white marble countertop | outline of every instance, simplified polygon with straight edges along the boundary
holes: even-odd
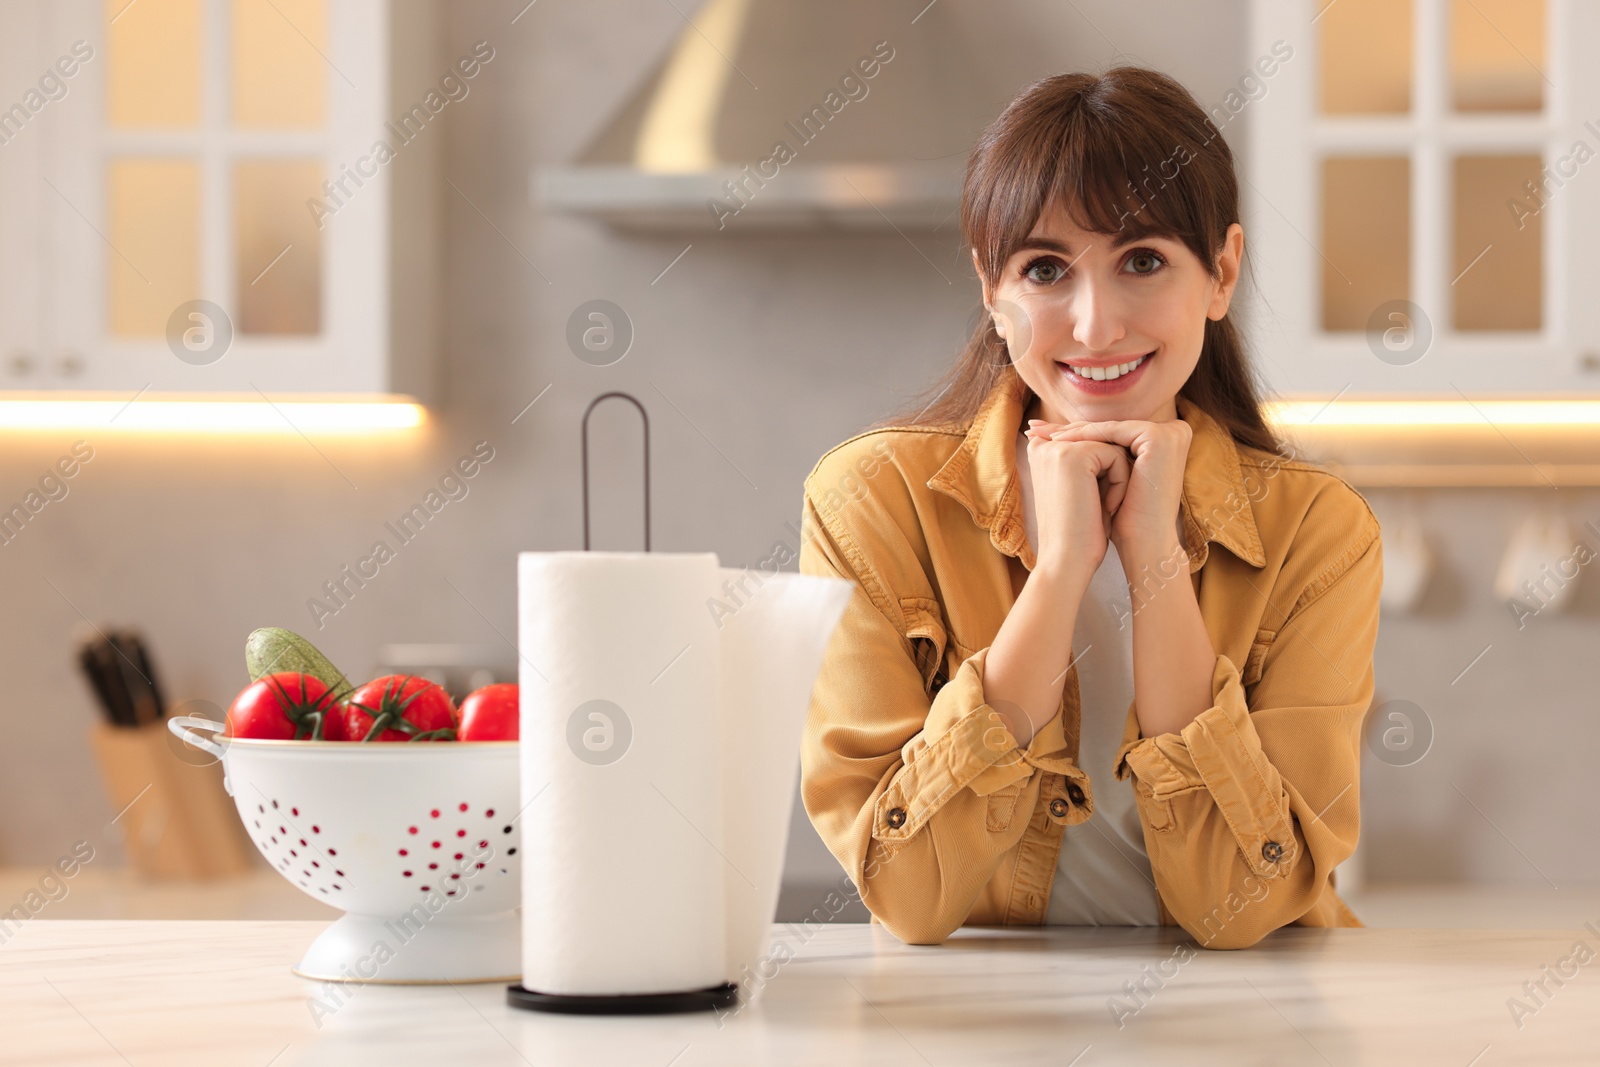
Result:
[[[296,977],[288,970],[324,924],[286,921],[103,921],[38,919],[25,923],[0,949],[0,1064],[268,1066],[272,1065],[549,1064],[685,1067],[710,1064],[949,1065],[1045,1064],[1078,1067],[1112,1064],[1412,1065],[1593,1064],[1600,1062],[1600,938],[1593,930],[1283,929],[1249,951],[1198,951],[1180,930],[1117,928],[964,928],[943,946],[907,946],[876,925],[816,927],[807,941],[783,923],[773,933],[797,951],[767,984],[759,1002],[721,1019],[712,1014],[588,1018],[510,1009],[501,984],[434,987],[344,987],[334,1003],[323,985]],[[1143,979],[1147,995],[1131,998],[1123,985]],[[1531,996],[1523,983],[1542,981],[1549,993]],[[1529,1009],[1514,1019],[1512,997]]]

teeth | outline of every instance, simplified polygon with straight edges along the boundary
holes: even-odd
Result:
[[[1137,359],[1123,364],[1106,367],[1083,367],[1069,364],[1075,372],[1082,377],[1094,380],[1112,380],[1132,371],[1143,362],[1146,356],[1142,356]]]

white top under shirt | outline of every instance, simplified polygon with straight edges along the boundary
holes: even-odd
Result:
[[[1106,553],[1082,600],[1074,628],[1073,653],[1077,665],[1081,702],[1079,765],[1090,778],[1095,811],[1089,820],[1066,827],[1044,921],[1048,924],[1159,926],[1157,896],[1131,781],[1114,779],[1112,761],[1121,742],[1127,715],[1133,700],[1131,600],[1117,549],[1108,543]],[[1019,432],[1016,450],[1025,526],[1030,545],[1038,546],[1035,503],[1027,457],[1027,437]]]

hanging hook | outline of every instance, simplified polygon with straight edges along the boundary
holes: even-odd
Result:
[[[590,402],[583,415],[581,427],[584,536],[584,550],[589,551],[590,545],[588,440],[587,434],[589,415],[600,402],[611,397],[617,397],[627,400],[637,408],[641,416],[643,427],[644,518],[644,551],[650,551],[650,512],[649,425],[647,412],[641,403],[630,394],[619,391],[611,391],[600,395]]]

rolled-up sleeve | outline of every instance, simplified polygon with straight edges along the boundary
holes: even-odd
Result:
[[[1146,836],[1158,890],[1174,919],[1206,948],[1243,948],[1307,913],[1317,902],[1332,869],[1354,852],[1359,834],[1359,771],[1362,722],[1374,690],[1373,660],[1382,574],[1381,543],[1373,521],[1346,551],[1306,587],[1278,625],[1249,699],[1237,663],[1217,655],[1212,676],[1212,704],[1179,732],[1126,741],[1116,754],[1115,777],[1133,777],[1137,802],[1150,829]]]
[[[901,591],[888,589],[841,524],[820,513],[808,495],[803,514],[800,572],[849,579],[856,589],[831,640],[815,686],[802,749],[802,800],[817,832],[849,874],[869,909],[898,938],[912,944],[938,944],[963,924],[1005,853],[1018,844],[1038,799],[1044,773],[1055,772],[1088,786],[1085,777],[1068,755],[1059,713],[1022,748],[984,697],[985,646],[961,660],[948,681],[929,695],[931,665],[920,663],[907,633]],[[1008,817],[997,819],[989,797],[1003,790],[1017,793],[1004,807]]]

